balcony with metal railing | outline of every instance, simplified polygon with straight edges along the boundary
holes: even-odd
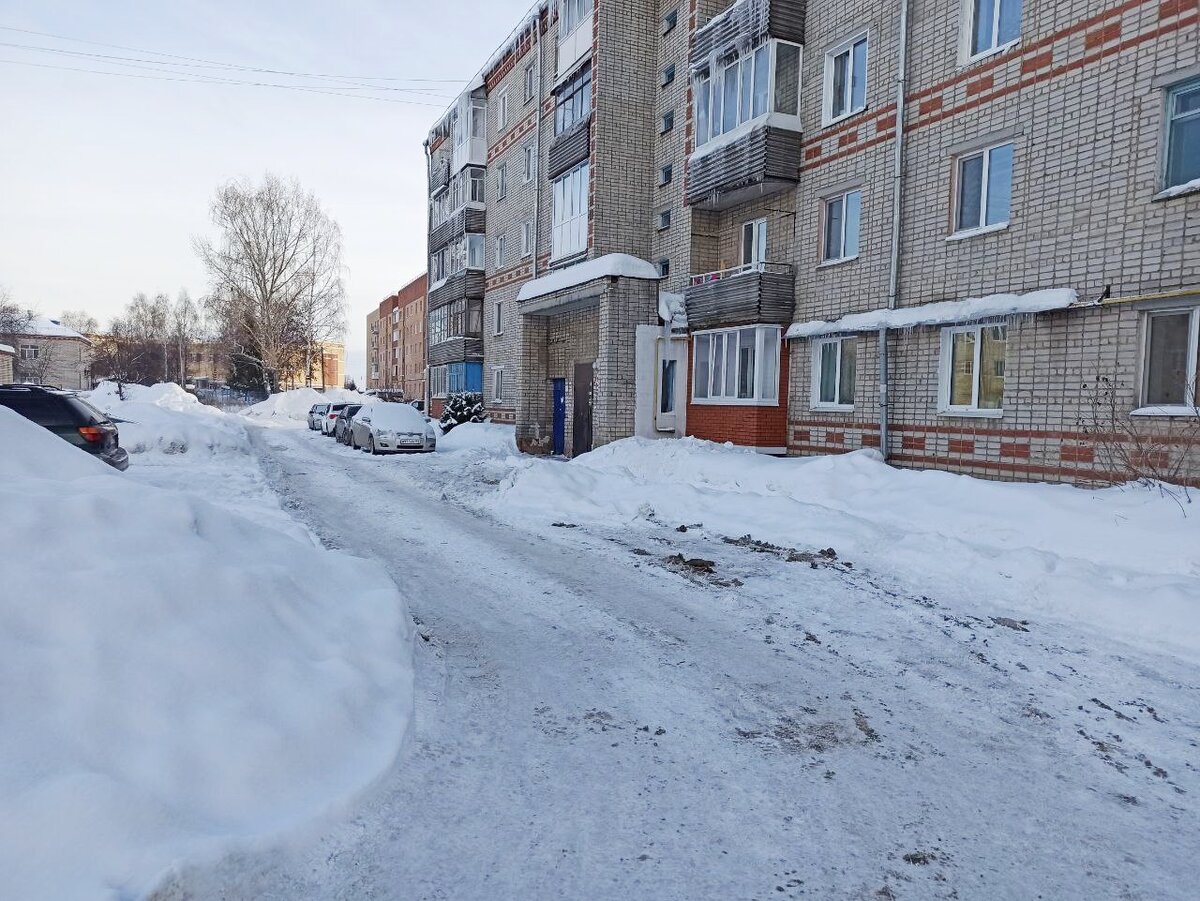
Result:
[[[795,306],[795,282],[793,268],[790,264],[765,261],[694,275],[684,293],[689,328],[693,331],[712,327],[757,323],[787,325],[793,321]]]

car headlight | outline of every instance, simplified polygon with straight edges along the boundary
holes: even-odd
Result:
[[[392,439],[394,437],[393,432],[386,430],[381,430],[377,432],[377,436],[379,439],[388,440]]]
[[[434,440],[436,436],[434,430],[431,428],[427,428],[425,434],[425,440]]]

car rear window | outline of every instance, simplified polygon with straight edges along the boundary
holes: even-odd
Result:
[[[14,410],[34,422],[47,428],[62,427],[72,427],[87,423],[87,418],[81,419],[82,414],[69,405],[68,401],[73,399],[58,395],[51,395],[38,392],[5,391],[0,393],[0,403]]]
[[[109,421],[108,416],[89,403],[77,397],[64,398],[67,405],[73,409],[79,417],[81,417],[85,424],[98,425]]]
[[[330,405],[330,411],[340,411],[348,405],[344,403],[336,403]]]

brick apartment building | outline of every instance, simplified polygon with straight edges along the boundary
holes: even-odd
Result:
[[[368,365],[367,388],[387,394],[395,394],[399,399],[424,401],[426,392],[426,357],[427,275],[422,274],[383,301],[378,308],[368,315],[367,330]]]
[[[429,308],[460,302],[463,314],[441,343],[471,370],[431,379],[431,389],[467,384],[481,387],[497,421],[515,421],[522,449],[572,454],[628,434],[692,434],[776,453],[819,454],[875,446],[900,465],[945,468],[991,477],[1091,481],[1144,465],[1184,480],[1200,480],[1196,391],[1200,329],[1200,238],[1194,226],[1200,211],[1200,28],[1196,0],[559,0],[533,9],[430,137],[431,257],[447,257]]]

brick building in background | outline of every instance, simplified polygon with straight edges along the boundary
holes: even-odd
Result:
[[[367,318],[367,388],[407,401],[416,400],[424,401],[426,389],[426,354],[427,276],[422,274],[383,301]]]
[[[535,6],[430,136],[431,265],[441,268],[431,296],[430,329],[442,345],[436,363],[463,362],[457,379],[439,372],[433,390],[481,387],[495,420],[514,421],[523,450],[572,454],[628,434],[693,434],[773,453],[818,454],[876,446],[901,465],[951,469],[989,477],[1090,481],[1142,471],[1200,480],[1196,389],[1200,340],[1200,231],[1186,229],[1200,211],[1200,44],[1195,0],[678,0],[559,0]]]

